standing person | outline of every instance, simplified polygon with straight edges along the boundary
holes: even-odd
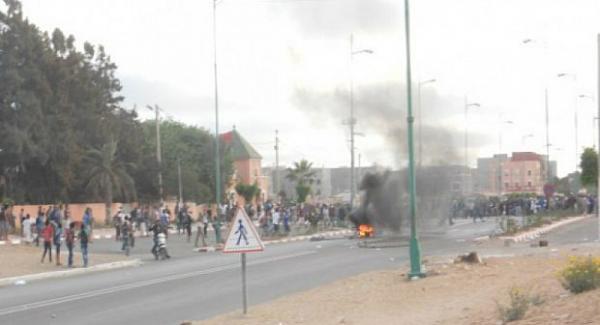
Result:
[[[55,227],[54,238],[54,243],[56,251],[56,265],[58,266],[62,265],[60,261],[60,247],[61,249],[63,230],[62,223],[59,222]]]
[[[121,225],[121,234],[122,246],[121,250],[125,252],[126,256],[129,256],[130,250],[130,237],[132,230],[131,224],[129,218],[130,217],[125,217],[125,218]]]
[[[22,222],[21,221],[21,226],[24,240],[28,245],[32,243],[33,239],[32,238],[32,221],[29,214],[27,214]]]
[[[65,240],[68,251],[68,266],[70,269],[73,265],[73,250],[75,239],[75,222],[70,222],[67,229],[65,231]]]
[[[221,222],[217,212],[217,215],[213,217],[212,221],[212,225],[215,232],[216,245],[220,244],[221,242]]]
[[[187,237],[187,242],[189,243],[191,240],[191,236],[192,218],[186,207],[184,209],[183,219],[182,221],[184,232],[186,233]]]
[[[86,267],[88,266],[88,252],[89,234],[89,229],[87,226],[83,225],[82,224],[81,229],[79,235],[81,252],[83,261],[83,266]]]
[[[286,235],[290,233],[290,214],[288,209],[283,209],[283,220],[284,230],[286,234]]]
[[[91,208],[87,207],[86,207],[83,218],[82,219],[82,227],[86,228],[88,232],[88,237],[91,237],[93,229],[93,216]]]
[[[274,235],[279,233],[280,213],[280,208],[278,207],[276,207],[272,216],[273,228]]]
[[[0,240],[7,240],[8,238],[8,231],[9,227],[8,218],[8,204],[4,204],[2,208],[0,208]]]
[[[203,247],[207,247],[206,240],[207,229],[208,225],[209,221],[208,221],[211,217],[211,210],[207,210],[205,213],[200,215],[199,219],[201,219],[202,223],[199,223],[197,227],[197,232],[195,240],[195,247],[198,247],[198,243],[200,238],[202,239],[202,243]]]
[[[41,263],[43,263],[46,255],[46,253],[48,253],[49,261],[52,262],[52,240],[54,236],[54,229],[51,224],[49,219],[46,219],[44,229],[43,227],[42,234],[41,232],[44,245],[44,249],[41,261]]]
[[[44,213],[42,207],[40,206],[38,210],[38,214],[35,221],[35,233],[36,231],[35,237],[36,247],[40,247],[39,246],[40,239],[42,235],[42,231],[44,227]]]
[[[115,229],[115,240],[118,241],[121,239],[121,231],[123,220],[123,216],[122,207],[119,207],[118,211],[117,212],[113,217],[113,226]]]

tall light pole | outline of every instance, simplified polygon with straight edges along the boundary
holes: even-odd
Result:
[[[216,216],[219,217],[221,194],[221,183],[220,160],[219,115],[218,83],[217,54],[217,21],[216,12],[217,0],[213,0],[213,44],[214,66],[214,96],[215,118],[215,189],[215,202],[217,206]]]
[[[405,27],[406,70],[407,104],[408,157],[409,159],[408,163],[410,202],[410,246],[409,250],[410,256],[410,267],[409,278],[419,278],[425,276],[421,268],[421,259],[420,246],[417,235],[416,222],[416,184],[415,169],[413,129],[414,119],[412,109],[412,86],[411,65],[410,42],[410,15],[409,0],[404,0]]]
[[[179,202],[182,203],[183,203],[184,199],[183,198],[183,188],[182,184],[181,165],[181,160],[179,157],[177,161],[178,165],[178,180],[179,198]]]
[[[545,121],[546,155],[546,167],[547,171],[546,176],[546,183],[551,180],[550,155],[550,151],[549,128],[549,108],[548,91],[547,80],[544,80],[544,101],[545,117]],[[532,44],[536,44],[541,45],[544,51],[545,69],[548,69],[547,54],[547,46],[543,43],[531,38],[527,38],[521,42],[526,45]]]
[[[574,111],[574,132],[575,150],[574,148],[575,156],[575,170],[573,171],[577,172],[579,168],[578,159],[579,161],[579,156],[578,152],[579,148],[578,139],[578,101],[576,96],[575,98],[575,104],[573,109]],[[564,78],[568,77],[572,78],[573,82],[576,83],[577,79],[576,75],[572,73],[561,73],[557,74],[558,79],[559,78]]]
[[[354,200],[356,191],[355,172],[355,130],[356,120],[354,116],[354,99],[353,90],[354,86],[353,77],[353,59],[355,55],[363,53],[370,54],[374,52],[369,49],[354,50],[353,37],[353,33],[350,36],[350,118],[349,122],[350,132],[350,146],[351,160],[350,183],[350,205],[352,209],[354,206]]]
[[[161,110],[158,105],[154,105],[154,107],[147,105],[147,108],[155,112],[156,132],[156,140],[157,144],[156,146],[157,150],[156,155],[157,155],[158,171],[158,176],[159,194],[161,205],[162,205],[164,197],[163,194],[162,164],[161,146],[160,129],[160,112]]]
[[[598,142],[597,135],[597,127],[598,121],[600,118],[600,117],[595,116],[597,117],[593,117],[592,121],[593,139],[593,148],[596,149],[597,149],[597,140]],[[1,149],[0,151],[1,153]]]
[[[276,198],[279,196],[280,188],[280,182],[279,161],[279,143],[278,130],[275,130],[275,145],[274,147],[276,156],[275,169],[275,179],[274,190]]]
[[[597,36],[597,60],[598,58],[597,66],[598,72],[597,79],[598,77],[597,84],[597,91],[596,98],[598,98],[597,102],[598,108],[597,116],[600,117],[600,33]],[[600,209],[597,204],[600,204],[600,159],[596,159],[598,160],[597,172],[598,176],[597,181],[597,187],[596,210],[596,216],[598,220],[598,239],[600,242]],[[597,130],[599,133],[598,135],[599,139],[599,147],[600,145],[600,119],[599,117]],[[600,153],[600,147],[599,150]]]
[[[465,172],[463,180],[463,194],[467,194],[467,173],[470,173],[469,167],[468,146],[468,125],[469,123],[468,118],[468,114],[469,108],[474,107],[480,107],[481,105],[475,102],[469,102],[467,96],[465,96],[464,115],[465,113],[465,123],[464,144],[464,148],[465,168]]]
[[[421,168],[422,164],[422,124],[423,120],[422,111],[422,105],[421,88],[422,86],[427,84],[436,82],[436,79],[428,79],[430,80],[420,81],[418,84],[418,103],[417,101],[418,106],[417,108],[418,120],[419,124],[418,125],[418,167]]]

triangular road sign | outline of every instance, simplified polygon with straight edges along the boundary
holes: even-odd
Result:
[[[223,253],[242,253],[264,251],[264,246],[254,225],[246,214],[243,208],[239,208],[233,222],[223,249]]]

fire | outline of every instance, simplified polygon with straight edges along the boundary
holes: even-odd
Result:
[[[374,233],[374,229],[373,226],[366,224],[360,224],[358,228],[358,233],[360,238],[372,237]]]

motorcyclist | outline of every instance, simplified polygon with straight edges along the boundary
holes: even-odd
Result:
[[[167,229],[162,223],[160,220],[156,220],[149,229],[153,234],[153,246],[151,250],[152,253],[155,257],[158,256],[159,243],[158,236],[160,233],[164,233],[166,236],[167,230]],[[165,257],[170,258],[170,257],[167,252]]]

